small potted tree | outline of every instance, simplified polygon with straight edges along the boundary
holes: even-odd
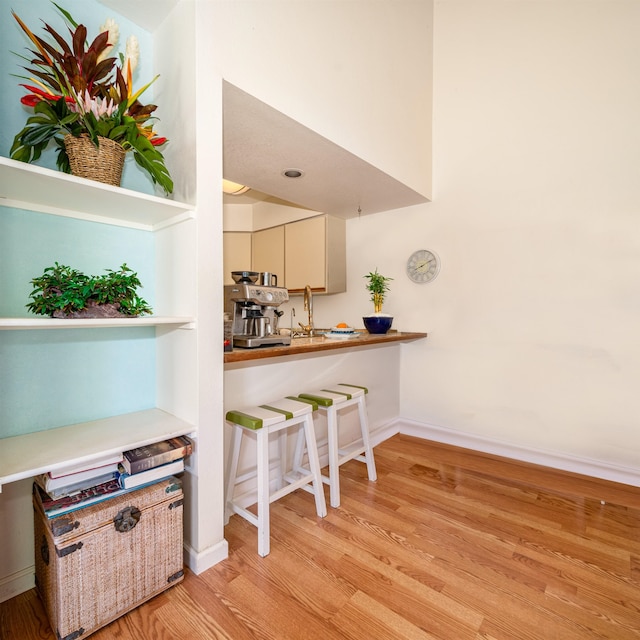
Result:
[[[374,305],[374,313],[363,317],[363,322],[365,327],[369,333],[378,334],[383,334],[388,332],[392,325],[393,317],[382,312],[385,295],[390,290],[389,283],[393,278],[380,275],[377,268],[373,271],[363,277],[368,280],[366,287],[371,295],[371,299]]]
[[[31,301],[25,306],[35,314],[58,318],[109,318],[138,316],[152,311],[148,303],[137,294],[137,288],[142,286],[137,274],[124,264],[117,270],[108,269],[106,275],[96,276],[88,276],[80,271],[56,262],[53,266],[46,268],[41,276],[34,278],[31,282],[34,288],[30,295]]]

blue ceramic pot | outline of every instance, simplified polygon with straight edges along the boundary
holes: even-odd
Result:
[[[388,332],[392,325],[393,317],[389,316],[375,315],[363,317],[363,323],[368,332],[372,334],[384,334]]]

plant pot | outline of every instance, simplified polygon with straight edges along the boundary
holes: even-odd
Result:
[[[386,334],[392,326],[393,317],[386,314],[374,314],[372,315],[363,317],[363,322],[365,327],[370,334]]]
[[[85,178],[115,186],[120,186],[121,179],[126,152],[120,144],[110,139],[98,136],[98,148],[94,145],[88,135],[83,134],[78,137],[67,134],[64,139],[65,148],[69,161],[72,175]]]
[[[89,300],[85,308],[77,311],[65,312],[58,310],[53,313],[53,318],[64,319],[88,319],[125,317],[125,314],[121,312],[119,303],[114,303],[96,304],[93,300]]]

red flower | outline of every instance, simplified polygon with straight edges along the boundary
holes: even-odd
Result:
[[[24,87],[31,92],[42,98],[50,99],[57,99],[61,96],[56,96],[38,87],[24,84],[19,85]]]
[[[29,94],[24,96],[20,99],[21,103],[29,107],[34,107],[42,98],[36,95],[32,94]]]
[[[34,107],[40,100],[47,100],[51,102],[55,102],[63,96],[52,94],[38,87],[24,84],[20,84],[31,92],[21,98],[21,103],[30,107]],[[73,97],[67,96],[65,99],[67,103],[74,103]]]
[[[150,140],[150,141],[153,146],[160,146],[167,142],[167,138],[165,137],[155,137]]]

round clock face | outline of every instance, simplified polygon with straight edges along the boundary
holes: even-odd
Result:
[[[408,277],[414,282],[419,283],[426,283],[431,281],[438,275],[440,267],[440,261],[437,255],[430,250],[416,250],[408,259],[406,269]]]

